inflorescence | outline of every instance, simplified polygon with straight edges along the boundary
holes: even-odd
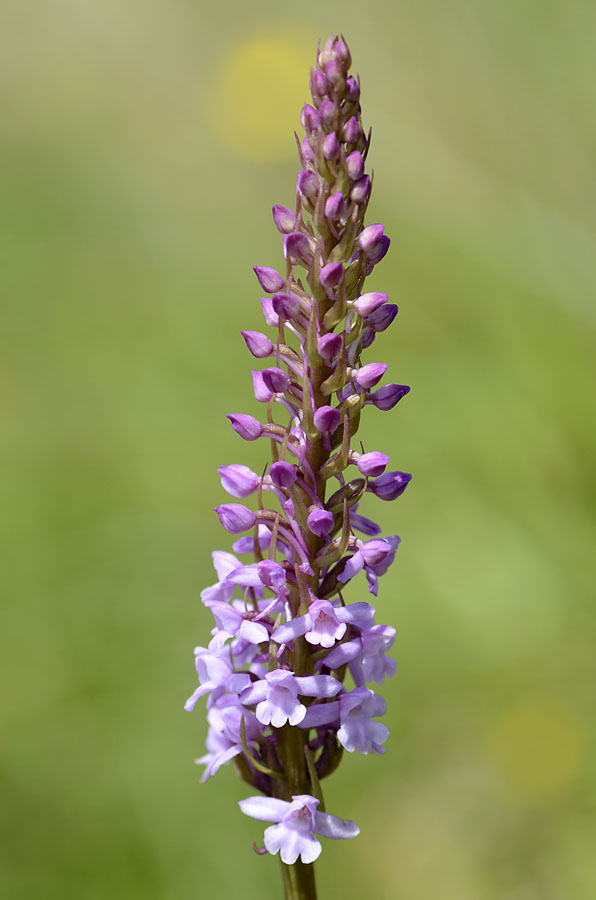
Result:
[[[385,713],[385,701],[367,686],[394,675],[396,662],[386,655],[396,637],[394,627],[375,623],[375,608],[367,602],[345,603],[343,589],[363,571],[371,594],[377,596],[378,580],[394,561],[400,537],[380,537],[381,527],[357,511],[366,493],[389,502],[404,493],[411,476],[400,471],[386,471],[390,458],[383,452],[352,448],[364,406],[390,411],[410,389],[398,383],[376,387],[388,368],[384,363],[362,362],[362,355],[393,322],[399,310],[383,292],[364,292],[364,281],[386,254],[390,242],[381,223],[363,226],[373,180],[364,170],[371,139],[362,129],[359,80],[348,74],[351,58],[344,39],[331,36],[320,51],[310,81],[313,104],[304,105],[300,119],[307,136],[297,141],[300,160],[295,209],[273,206],[273,221],[283,237],[285,275],[270,267],[255,266],[265,321],[273,336],[254,331],[241,332],[252,356],[271,364],[252,373],[254,394],[265,410],[260,419],[246,414],[228,415],[234,431],[246,441],[269,439],[272,457],[262,476],[240,463],[218,468],[224,490],[241,501],[255,495],[254,511],[243,503],[226,503],[215,509],[226,532],[239,536],[231,552],[212,553],[218,581],[200,594],[216,620],[209,645],[194,649],[199,685],[185,705],[188,711],[206,694],[209,726],[203,781],[233,759],[238,774],[261,794],[239,802],[244,814],[269,823],[261,852],[278,853],[285,864],[314,862],[322,848],[315,834],[342,840],[359,834],[358,826],[325,812],[320,782],[337,768],[343,752],[382,753],[389,729],[377,719]]]

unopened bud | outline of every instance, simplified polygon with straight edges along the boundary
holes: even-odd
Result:
[[[277,461],[270,466],[269,474],[274,485],[281,488],[286,488],[291,486],[297,481],[297,475],[296,466],[290,463],[283,461]]]
[[[283,234],[291,233],[294,229],[296,224],[296,216],[289,208],[279,205],[275,205],[272,209],[274,222],[278,230]]]
[[[314,424],[318,431],[325,433],[335,431],[339,424],[341,416],[338,409],[330,406],[322,406],[315,411],[314,418]]]
[[[235,432],[239,434],[241,438],[247,441],[253,441],[259,438],[263,432],[263,427],[257,419],[247,414],[229,414],[225,416],[229,419]]]
[[[255,266],[253,269],[263,290],[269,293],[280,291],[284,283],[282,277],[274,268]]]
[[[346,169],[351,180],[357,181],[362,177],[364,170],[364,160],[361,153],[356,150],[349,154],[346,158]]]
[[[241,333],[251,354],[257,358],[265,358],[271,355],[274,348],[272,343],[268,336],[260,332],[248,331],[242,331]]]
[[[267,388],[274,393],[282,393],[288,389],[291,383],[289,375],[284,371],[277,367],[271,367],[263,370],[262,374],[263,380]]]
[[[215,508],[221,523],[225,530],[231,533],[240,533],[249,530],[255,523],[255,515],[251,510],[244,506],[239,504],[224,504]]]

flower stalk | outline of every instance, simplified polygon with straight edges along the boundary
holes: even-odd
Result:
[[[237,773],[258,793],[239,802],[244,814],[268,823],[260,853],[280,854],[286,900],[317,900],[313,864],[322,850],[317,836],[344,840],[358,835],[358,825],[326,812],[321,782],[338,768],[343,752],[383,753],[389,729],[378,720],[385,712],[385,701],[368,686],[395,674],[396,662],[386,654],[393,644],[395,628],[375,623],[375,607],[364,601],[345,603],[343,590],[364,571],[370,594],[377,596],[379,579],[393,563],[400,540],[396,535],[380,538],[381,526],[358,511],[367,494],[389,501],[402,495],[411,475],[387,470],[389,456],[354,444],[364,406],[390,411],[410,389],[402,384],[379,384],[388,369],[384,363],[363,362],[363,354],[394,321],[398,310],[385,293],[364,292],[364,281],[386,254],[390,243],[381,224],[364,225],[373,179],[364,171],[371,138],[362,130],[359,80],[350,75],[351,55],[343,38],[331,36],[318,53],[310,81],[312,104],[305,104],[300,117],[306,137],[297,140],[300,162],[295,207],[273,206],[273,220],[282,237],[286,273],[266,266],[255,266],[264,318],[272,333],[242,331],[248,351],[266,367],[252,372],[255,399],[263,405],[264,415],[229,414],[233,430],[245,441],[269,440],[270,460],[260,476],[241,463],[220,466],[222,487],[235,499],[255,498],[254,510],[241,503],[225,503],[215,509],[225,530],[237,537],[230,551],[212,553],[218,581],[201,592],[201,598],[216,620],[210,643],[194,649],[199,685],[185,705],[190,711],[202,695],[207,697],[208,722],[207,753],[196,762],[205,764],[204,781],[233,759]]]

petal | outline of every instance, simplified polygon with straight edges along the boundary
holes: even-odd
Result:
[[[332,650],[327,656],[324,661],[326,666],[332,669],[337,669],[342,665],[356,658],[362,649],[361,639],[357,638],[353,640],[340,645]]]
[[[288,811],[292,803],[275,798],[256,796],[239,801],[239,805],[243,813],[251,817],[262,821],[275,822],[279,822]]]
[[[305,696],[322,697],[333,697],[341,690],[342,684],[336,679],[327,675],[315,675],[311,676],[296,677],[295,681],[298,687],[298,693]]]
[[[334,839],[348,839],[356,836],[360,833],[360,829],[354,822],[347,820],[342,820],[337,817],[327,813],[315,811],[315,832],[322,836]]]
[[[261,587],[262,585],[257,568],[253,565],[243,566],[239,565],[225,577],[225,584],[240,585],[246,587]]]
[[[337,721],[339,717],[339,701],[331,701],[330,703],[314,704],[307,708],[305,716],[301,723],[301,727],[306,728],[315,727]]]
[[[375,607],[363,601],[359,603],[349,603],[348,606],[341,606],[336,609],[335,613],[340,622],[368,622],[375,615]]]
[[[269,634],[265,626],[250,620],[243,620],[238,631],[238,635],[250,643],[257,644],[268,640]]]
[[[364,561],[361,553],[358,550],[352,557],[348,559],[343,571],[337,576],[338,580],[345,583],[355,575],[360,572],[364,565]]]
[[[234,569],[241,565],[240,561],[231,553],[223,551],[214,551],[212,554],[213,563],[219,579],[221,582]]]
[[[302,616],[292,620],[281,626],[272,634],[272,639],[280,644],[286,644],[298,637],[304,635],[308,628],[310,623],[307,616]]]
[[[266,680],[261,680],[254,683],[240,694],[240,700],[243,705],[251,705],[264,701],[268,694],[269,690]]]
[[[209,692],[214,686],[212,683],[208,682],[197,688],[184,704],[184,709],[187,711],[191,711],[195,708],[196,703],[201,696]]]

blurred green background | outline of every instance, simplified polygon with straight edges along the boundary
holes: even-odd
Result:
[[[8,900],[182,900],[199,897],[275,900],[281,893],[277,861],[249,849],[262,828],[241,814],[235,802],[250,793],[229,768],[203,786],[193,759],[204,751],[204,708],[186,715],[181,706],[195,684],[192,651],[211,625],[198,591],[213,580],[210,550],[230,547],[211,509],[224,498],[215,470],[222,461],[261,466],[266,447],[242,444],[223,417],[227,411],[256,412],[240,328],[260,328],[259,290],[251,266],[280,264],[280,242],[269,215],[273,203],[293,204],[296,164],[293,138],[317,39],[343,30],[363,81],[364,122],[373,125],[374,190],[368,222],[384,221],[393,249],[369,283],[400,304],[399,320],[377,343],[371,358],[389,361],[391,379],[414,387],[392,415],[370,410],[362,426],[368,449],[382,449],[415,480],[398,503],[374,506],[386,531],[403,536],[397,563],[382,582],[378,620],[397,625],[398,677],[383,687],[392,734],[385,757],[348,756],[327,787],[328,809],[360,823],[362,835],[350,845],[327,841],[319,865],[320,899],[451,900],[593,900],[596,895],[594,719],[595,353],[596,6],[590,2],[454,0],[413,3],[372,0],[367,7],[307,0],[294,9],[272,2],[212,4],[182,0],[5,0],[0,14],[1,192],[2,536],[0,894]]]

